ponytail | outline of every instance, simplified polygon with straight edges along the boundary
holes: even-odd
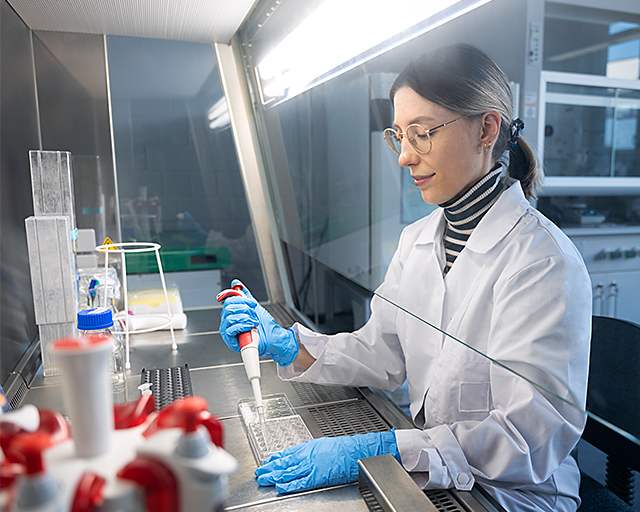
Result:
[[[534,151],[530,144],[523,137],[519,137],[513,146],[509,145],[509,163],[507,171],[511,177],[520,181],[524,194],[527,199],[535,199],[537,191],[541,189],[544,176],[544,172]]]

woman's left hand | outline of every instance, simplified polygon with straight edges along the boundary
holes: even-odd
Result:
[[[260,486],[275,485],[278,492],[285,493],[302,491],[355,482],[358,477],[358,460],[388,453],[400,460],[394,432],[382,432],[340,437],[314,439],[286,449],[271,456],[255,471]]]

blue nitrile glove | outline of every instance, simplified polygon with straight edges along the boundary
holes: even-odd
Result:
[[[260,338],[258,350],[261,357],[265,356],[271,358],[281,366],[288,366],[296,359],[299,349],[296,333],[291,329],[285,329],[279,326],[272,317],[253,297],[247,288],[238,280],[233,280],[231,286],[241,285],[247,297],[229,297],[224,302],[221,317],[220,333],[224,341],[231,350],[240,351],[237,337],[239,333],[249,331],[257,326]]]
[[[278,492],[283,493],[302,491],[355,482],[358,478],[358,459],[387,454],[391,454],[400,462],[394,431],[386,432],[362,434],[351,436],[319,438],[288,448],[271,456],[255,472],[259,486],[275,485]]]

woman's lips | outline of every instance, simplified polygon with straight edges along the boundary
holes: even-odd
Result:
[[[411,176],[414,180],[414,184],[419,188],[428,182],[434,175],[435,174],[430,174],[432,175],[420,176]]]

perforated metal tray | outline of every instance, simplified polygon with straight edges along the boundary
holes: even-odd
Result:
[[[313,438],[301,417],[296,414],[285,394],[264,395],[263,402],[265,417],[266,440],[262,430],[254,399],[243,399],[238,402],[238,408],[256,461],[260,465],[271,455],[289,447],[309,440]]]
[[[141,372],[140,384],[148,383],[152,384],[151,389],[157,409],[159,410],[167,405],[180,398],[193,395],[188,364],[180,366],[156,369],[147,369],[143,368]]]

